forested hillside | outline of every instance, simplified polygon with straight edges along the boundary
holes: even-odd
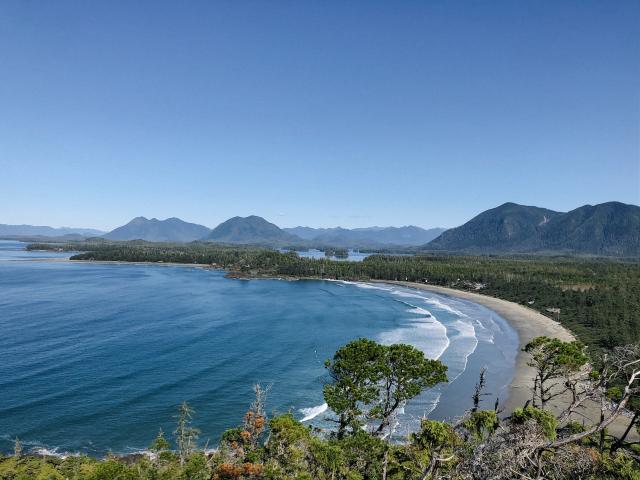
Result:
[[[555,253],[628,257],[640,255],[640,207],[616,202],[608,202],[594,206],[586,205],[565,213],[534,207],[508,203],[481,213],[460,227],[448,230],[431,242],[424,246],[424,250],[435,250],[452,252],[497,253]]]
[[[246,217],[234,217],[222,223],[215,228],[207,235],[206,240],[219,243],[242,244],[249,244],[275,246],[283,246],[289,244],[303,244],[304,242],[301,238],[286,232],[274,224],[267,221],[261,217],[253,215]]]

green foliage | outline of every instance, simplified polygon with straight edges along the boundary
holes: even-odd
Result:
[[[640,480],[640,468],[638,467],[638,463],[621,452],[611,455],[607,454],[603,455],[599,458],[598,472],[594,479],[603,480],[613,479],[620,480]]]
[[[464,421],[463,425],[471,434],[476,440],[481,441],[494,432],[499,427],[499,420],[497,414],[494,410],[478,410],[470,414],[469,418]]]
[[[291,414],[285,414],[270,420],[270,439],[266,446],[266,454],[269,459],[265,465],[265,477],[270,479],[285,478],[300,478],[299,476],[307,471],[307,459],[310,453],[311,437],[310,431],[294,419]]]
[[[24,455],[20,457],[0,457],[0,480],[220,480],[226,479],[247,480],[353,480],[382,479],[385,472],[387,480],[417,480],[440,478],[488,478],[482,473],[472,476],[458,475],[457,467],[467,455],[475,465],[485,459],[473,457],[480,435],[488,442],[487,434],[495,425],[496,417],[494,411],[475,411],[462,427],[478,433],[473,442],[468,442],[459,433],[458,427],[444,422],[424,419],[418,432],[412,435],[409,443],[391,443],[362,430],[341,439],[317,437],[289,413],[270,419],[268,439],[255,460],[229,457],[222,450],[212,453],[197,451],[190,454],[182,466],[178,455],[169,456],[166,464],[156,464],[145,457],[109,458],[99,460],[83,457],[55,458]],[[602,454],[588,444],[577,444],[559,454],[547,450],[543,455],[547,472],[556,472],[543,478],[563,479],[567,478],[640,480],[640,466],[628,453],[634,450],[621,450],[611,453],[608,449]],[[511,419],[503,420],[507,429],[536,422],[551,439],[555,430],[555,419],[550,412],[528,407],[516,411]],[[234,442],[243,430],[230,430],[224,437],[225,441]],[[437,466],[429,477],[426,473],[434,460]],[[569,424],[570,431],[577,431],[582,426]],[[525,477],[532,478],[530,471],[524,471]]]
[[[459,442],[459,438],[450,424],[443,422],[426,419],[421,420],[420,431],[411,435],[411,440],[412,444],[423,450],[430,451],[454,446]]]
[[[386,446],[384,441],[361,430],[354,434],[334,442],[334,444],[339,446],[344,453],[347,466],[352,471],[358,472],[363,478],[370,479],[381,477],[383,458]]]
[[[565,428],[572,434],[579,433],[585,431],[585,427],[580,423],[575,421],[572,421],[567,424]]]
[[[211,477],[211,472],[207,464],[207,457],[201,452],[197,452],[189,457],[185,465],[183,478],[186,480],[209,480]]]
[[[380,398],[369,413],[369,417],[381,421],[377,431],[381,433],[389,426],[393,414],[407,401],[421,393],[424,389],[447,381],[446,371],[447,367],[438,360],[427,359],[423,352],[410,345],[402,344],[395,344],[383,347],[379,368],[381,372],[381,378],[379,387]]]
[[[558,395],[555,379],[562,378],[566,379],[571,374],[577,371],[588,362],[584,345],[579,341],[565,342],[558,339],[542,336],[533,339],[522,349],[531,355],[528,365],[536,369],[536,381],[534,394],[539,397],[542,408],[554,397]]]
[[[107,460],[98,464],[97,464],[94,470],[93,475],[89,477],[92,480],[136,480],[140,477],[137,474],[136,470],[116,460]]]
[[[343,437],[349,427],[354,434],[364,425],[363,408],[369,405],[377,398],[379,390],[378,384],[382,377],[384,347],[371,340],[362,338],[351,342],[337,351],[332,359],[324,363],[334,383],[326,385],[323,390],[326,403],[339,417],[339,423],[338,436]]]
[[[162,429],[160,429],[158,435],[154,440],[149,447],[150,450],[156,454],[160,454],[165,451],[170,449],[170,444],[164,436],[164,433]]]
[[[230,444],[234,442],[239,442],[240,444],[243,440],[241,434],[243,430],[241,427],[235,427],[237,428],[228,429],[222,434],[221,438],[221,442]]]
[[[530,420],[534,420],[539,426],[546,437],[552,440],[556,438],[557,421],[554,415],[547,411],[530,406],[526,406],[528,407],[515,409],[511,416],[513,422],[519,424],[523,424]]]
[[[446,373],[447,367],[439,361],[425,358],[424,353],[409,345],[399,344],[385,346],[366,339],[359,339],[351,342],[337,351],[333,359],[325,363],[334,382],[324,387],[325,400],[329,406],[339,417],[338,437],[343,438],[348,426],[352,434],[360,430],[367,420],[379,421],[375,432],[381,434],[389,427],[392,416],[406,401],[418,395],[423,389],[447,380]]]
[[[534,362],[533,366],[545,366],[556,371],[565,371],[569,372],[576,371],[586,363],[588,358],[584,350],[584,345],[580,342],[575,341],[571,342],[565,342],[558,339],[541,336],[534,339],[525,346],[523,350],[531,354]]]
[[[606,393],[608,398],[609,398],[615,401],[619,401],[622,397],[623,393],[621,388],[618,386],[613,386],[613,387],[608,388]]]
[[[44,461],[40,458],[28,457],[19,458],[15,457],[10,457],[0,460],[0,479],[23,480],[64,480],[65,478],[54,464]]]

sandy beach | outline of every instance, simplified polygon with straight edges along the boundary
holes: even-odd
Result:
[[[385,283],[394,284],[468,300],[484,306],[497,313],[509,323],[518,334],[521,346],[525,345],[534,338],[540,336],[547,336],[567,341],[576,340],[571,332],[555,321],[530,308],[511,302],[480,294],[431,285],[400,281],[379,281]],[[530,397],[535,373],[534,369],[527,365],[528,357],[527,353],[521,351],[517,354],[514,377],[509,392],[509,396],[502,405],[505,413],[512,412],[515,408],[523,406]],[[608,427],[608,431],[615,435],[622,434],[631,419],[620,416]],[[600,412],[598,404],[592,403],[581,412],[592,421],[599,419]],[[560,398],[555,401],[554,407],[557,411],[561,410],[566,403]],[[629,439],[638,439],[638,434],[633,430],[629,435]],[[582,421],[581,417],[575,417],[575,421]]]

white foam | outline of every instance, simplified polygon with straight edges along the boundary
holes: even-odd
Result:
[[[425,418],[436,408],[439,403],[442,393],[438,392],[434,400],[428,403],[428,406],[425,408],[424,415]]]
[[[450,344],[445,325],[438,321],[435,316],[431,315],[412,321],[411,324],[386,332],[382,332],[379,336],[379,341],[387,345],[399,343],[409,344],[421,350],[427,358],[437,359],[443,354]]]
[[[305,416],[299,421],[303,422],[308,421],[314,418],[328,410],[328,403],[323,403],[322,405],[306,408],[302,408],[298,410]]]
[[[493,318],[493,315],[489,314],[490,315],[482,315],[479,319],[475,319],[476,325],[480,328],[477,331],[477,335],[479,340],[492,344],[494,344],[495,336],[496,333],[500,333],[501,330],[499,324],[496,323]]]
[[[456,353],[461,354],[456,359],[452,359],[449,361],[450,371],[458,370],[457,374],[448,382],[451,383],[457,379],[466,369],[469,357],[475,350],[478,344],[478,340],[475,328],[472,323],[458,320],[451,325],[457,332],[452,339],[456,347]]]
[[[425,301],[425,297],[419,294],[405,291],[406,290],[391,290],[391,293],[394,295],[406,298],[417,298]]]
[[[435,306],[435,307],[461,317],[467,317],[467,315],[435,298],[431,297],[424,299],[426,303]]]
[[[460,317],[467,317],[467,315],[459,310],[444,302],[430,295],[419,292],[408,291],[405,289],[393,289],[389,291],[394,295],[406,298],[415,298],[420,299],[429,304],[434,306],[438,309],[446,311]]]
[[[472,323],[465,322],[458,320],[452,324],[457,328],[459,337],[471,337],[476,338],[475,332],[475,328]]]
[[[386,291],[391,291],[393,288],[361,282],[356,282],[344,280],[337,280],[327,279],[327,281],[335,281],[343,284],[352,285],[364,289],[370,289]]]
[[[394,295],[406,298],[415,298],[420,299],[440,309],[461,317],[467,317],[467,315],[459,310],[447,304],[432,296],[426,296],[420,292],[408,291],[409,290],[391,286],[386,286],[361,282],[355,282],[343,280],[329,280],[330,281],[336,281],[345,284],[353,285],[360,288],[379,290],[388,292]]]
[[[130,448],[129,450],[131,451],[131,455],[142,455],[153,461],[157,458],[157,454],[147,449],[136,449]]]
[[[40,456],[46,456],[55,457],[59,458],[64,459],[75,456],[79,456],[79,453],[60,452],[57,448],[50,449],[45,447],[33,447],[30,451],[33,455]]]
[[[415,307],[408,310],[406,312],[411,313],[428,317],[432,317],[432,313],[427,310],[419,307]]]

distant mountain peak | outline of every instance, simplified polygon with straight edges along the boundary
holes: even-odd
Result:
[[[188,242],[201,239],[209,233],[209,228],[197,224],[186,222],[176,217],[172,217],[165,220],[160,220],[156,218],[148,219],[142,215],[134,218],[125,225],[119,227],[104,235],[105,238],[113,240],[136,240],[138,239],[155,242]]]
[[[252,244],[274,246],[278,246],[296,243],[300,244],[303,243],[302,239],[281,229],[276,225],[257,215],[252,215],[245,217],[235,216],[222,223],[212,230],[206,238],[207,240],[222,243],[245,244]]]

